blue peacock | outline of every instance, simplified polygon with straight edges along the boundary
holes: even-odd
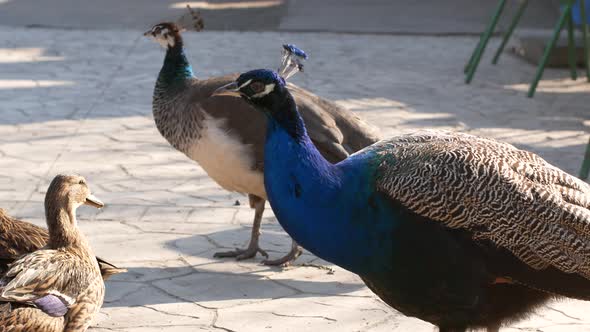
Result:
[[[274,71],[262,69],[241,74],[236,81],[218,90],[217,94],[238,93],[268,117],[265,147],[264,182],[269,201],[280,224],[301,245],[316,255],[359,275],[370,289],[384,301],[404,314],[422,319],[438,326],[441,332],[463,332],[470,328],[486,328],[488,332],[498,331],[501,325],[521,319],[550,299],[560,297],[590,300],[590,186],[546,162],[541,157],[508,144],[466,134],[441,131],[424,131],[380,141],[335,164],[329,163],[318,151],[310,139],[296,105],[282,78]]]

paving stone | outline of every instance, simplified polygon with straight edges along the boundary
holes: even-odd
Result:
[[[297,266],[283,269],[261,265],[262,256],[246,261],[212,258],[215,252],[244,246],[249,242],[253,215],[246,196],[227,192],[214,183],[198,165],[170,147],[155,128],[151,114],[152,88],[164,55],[155,43],[143,39],[138,31],[89,31],[0,27],[0,101],[0,207],[35,224],[45,226],[43,204],[46,187],[57,172],[77,172],[86,176],[93,192],[108,204],[102,211],[82,206],[77,217],[95,252],[107,260],[129,269],[129,273],[115,276],[107,283],[107,299],[92,331],[319,331],[331,328],[338,331],[433,331],[432,325],[400,315],[377,300],[355,275],[336,267],[331,275],[325,269]],[[198,76],[203,77],[277,65],[279,45],[288,40],[311,52],[304,74],[293,77],[296,83],[334,100],[380,126],[384,137],[430,128],[457,130],[499,139],[540,154],[550,162],[570,172],[577,173],[588,138],[590,87],[583,79],[572,81],[564,70],[547,69],[534,100],[524,96],[536,69],[513,56],[505,55],[498,66],[489,65],[489,53],[484,58],[472,85],[463,84],[462,66],[478,39],[471,37],[386,36],[343,34],[246,32],[186,33],[187,53]],[[577,301],[551,303],[531,317],[501,331],[590,331],[589,303]],[[267,205],[264,215],[260,245],[275,259],[289,251],[290,242]],[[297,262],[330,265],[307,252]],[[498,40],[491,41],[490,50],[497,46]]]
[[[157,281],[152,284],[168,293],[188,301],[198,302],[201,305],[208,308],[226,308],[234,306],[257,302],[266,301],[295,294],[296,292],[286,287],[252,276],[216,273],[197,273],[187,276],[175,278],[165,281]],[[232,284],[236,286],[231,289],[223,285]]]

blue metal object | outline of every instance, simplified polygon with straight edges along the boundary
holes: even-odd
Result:
[[[580,0],[577,0],[573,7],[572,8],[572,12],[573,20],[574,24],[579,26],[583,24],[582,10],[581,6],[582,4]],[[588,9],[590,9],[590,0],[584,0],[584,6],[586,10],[587,23],[590,23],[587,18],[590,18],[589,14]]]

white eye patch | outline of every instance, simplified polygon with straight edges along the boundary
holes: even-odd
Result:
[[[174,47],[175,43],[175,41],[174,37],[167,28],[163,28],[158,32],[154,32],[154,37],[153,37],[163,48]]]
[[[265,89],[261,92],[255,94],[250,97],[253,98],[259,98],[267,95],[271,92],[272,92],[275,86],[275,84],[273,83],[265,86]]]

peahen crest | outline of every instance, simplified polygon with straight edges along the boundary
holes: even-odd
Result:
[[[292,76],[298,72],[303,70],[303,61],[307,59],[308,57],[304,51],[292,44],[284,44],[283,47],[281,64],[278,70],[279,75],[283,77],[285,80]]]

